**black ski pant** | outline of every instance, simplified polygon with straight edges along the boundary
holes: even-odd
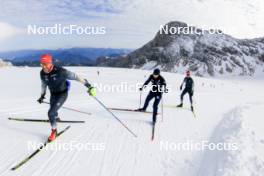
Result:
[[[181,96],[181,103],[183,103],[183,99],[185,94],[188,93],[189,95],[189,97],[191,105],[193,104],[192,95],[193,97],[193,92],[191,88],[186,88],[182,91]]]
[[[58,117],[58,111],[60,108],[64,103],[67,99],[68,95],[68,91],[65,91],[65,92],[53,94],[51,92],[50,101],[50,107],[48,113],[49,120],[51,125],[52,129],[56,129],[57,125],[56,121],[56,117]]]
[[[162,97],[162,93],[158,92],[159,93],[155,92],[150,92],[146,98],[144,105],[145,106],[141,109],[146,110],[148,106],[150,101],[154,98],[155,98],[153,105],[153,116],[152,120],[155,124],[156,120],[156,118],[158,110],[158,106]]]

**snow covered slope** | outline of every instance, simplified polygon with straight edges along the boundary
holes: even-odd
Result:
[[[77,175],[106,176],[143,176],[147,175],[160,176],[192,176],[196,175],[205,176],[215,175],[220,176],[250,175],[259,176],[263,175],[264,167],[264,141],[263,132],[264,97],[262,90],[264,83],[263,79],[248,80],[228,79],[213,79],[194,77],[195,85],[195,107],[197,119],[195,119],[189,110],[164,107],[163,122],[160,115],[157,123],[155,140],[151,143],[151,114],[145,114],[133,112],[112,111],[137,134],[137,139],[128,133],[117,121],[86,93],[85,87],[73,81],[71,91],[65,106],[92,113],[91,116],[61,109],[60,116],[62,120],[85,120],[86,124],[72,124],[70,129],[58,139],[56,143],[50,145],[68,143],[91,144],[89,150],[54,150],[50,148],[41,152],[16,171],[10,171],[10,168],[30,154],[33,150],[28,148],[28,142],[44,142],[50,132],[50,124],[25,122],[9,121],[7,117],[47,119],[48,105],[41,105],[36,102],[40,92],[39,68],[7,68],[0,70],[0,82],[1,86],[0,97],[0,134],[1,138],[0,153],[0,175],[9,176],[25,175],[40,176],[52,175],[63,176]],[[142,83],[151,72],[144,70],[82,67],[70,67],[69,69],[87,78],[90,82],[105,85],[118,85],[122,82],[126,82],[130,85]],[[139,92],[99,92],[97,97],[109,107],[128,108],[137,108],[139,104]],[[179,101],[179,87],[184,75],[172,73],[162,73],[171,87],[172,91],[164,96],[164,105],[176,105]],[[175,146],[180,143],[200,143],[206,141],[213,143],[235,143],[238,150],[204,150],[183,148],[179,150]],[[66,124],[58,124],[59,131],[68,125]],[[185,106],[189,106],[188,97],[185,97]],[[100,76],[97,75],[97,70],[100,70]],[[145,99],[146,92],[142,95]]]

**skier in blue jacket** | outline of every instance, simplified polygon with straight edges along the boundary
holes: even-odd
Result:
[[[52,56],[48,54],[45,54],[41,56],[40,63],[42,70],[40,71],[41,85],[41,95],[39,99],[37,101],[42,104],[45,98],[47,86],[49,88],[50,92],[50,107],[48,113],[48,115],[52,130],[48,140],[51,141],[55,140],[57,133],[57,125],[56,121],[59,120],[58,115],[58,111],[67,99],[70,86],[70,81],[68,80],[75,80],[85,85],[88,89],[88,93],[92,96],[96,96],[96,91],[87,80],[80,77],[76,74],[61,67],[53,65],[52,60]]]

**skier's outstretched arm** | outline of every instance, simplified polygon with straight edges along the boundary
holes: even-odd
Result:
[[[43,103],[43,101],[45,98],[46,93],[47,85],[42,79],[41,82],[41,95],[39,99],[37,100],[39,103]]]
[[[185,77],[180,87],[180,90],[182,90],[182,87],[186,81],[186,79]]]
[[[148,85],[151,80],[151,75],[145,82],[143,85],[144,86]]]
[[[148,85],[151,80],[151,75],[145,82],[141,88],[140,89],[141,92],[145,86]]]
[[[82,78],[78,75],[73,72],[69,71],[70,70],[65,70],[65,75],[68,80],[74,80],[79,82],[85,84],[85,79]]]
[[[43,81],[41,81],[41,95],[44,95],[45,96],[47,88],[47,84]]]
[[[85,79],[76,74],[75,73],[68,70],[66,70],[66,78],[70,80],[75,80],[81,83],[88,88],[88,91],[89,95],[94,96],[96,96],[96,91],[94,87],[86,80],[88,79]]]

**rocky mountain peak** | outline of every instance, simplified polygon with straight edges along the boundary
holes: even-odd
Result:
[[[147,69],[152,69],[158,67],[165,71],[183,73],[187,70],[191,70],[195,74],[199,76],[210,76],[231,75],[252,76],[259,73],[263,73],[264,69],[263,65],[264,63],[264,38],[254,39],[237,39],[230,36],[217,29],[212,29],[206,30],[197,28],[193,26],[188,26],[185,22],[173,21],[161,26],[154,39],[149,42],[142,47],[132,52],[125,57],[121,57],[114,59],[109,59],[102,64],[121,67],[129,67]]]

